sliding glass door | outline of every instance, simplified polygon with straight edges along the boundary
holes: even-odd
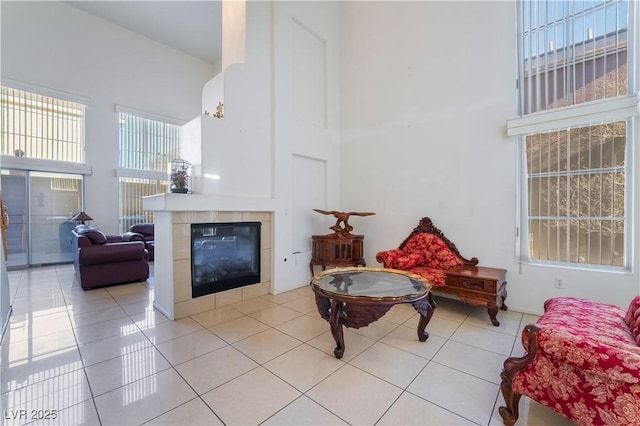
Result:
[[[19,170],[3,170],[1,175],[1,184],[4,204],[7,209],[8,221],[8,226],[6,235],[7,241],[7,267],[24,266],[29,265],[28,254],[28,231],[27,184],[27,172]]]
[[[76,223],[68,220],[82,208],[83,181],[82,175],[15,170],[2,170],[2,191],[5,204],[8,210],[9,224],[7,231],[8,257],[7,266],[13,267],[68,262],[72,261],[71,248],[71,231]]]
[[[82,176],[65,174],[31,172],[29,188],[30,222],[30,240],[31,264],[42,264],[63,262],[72,260],[71,251],[71,231],[76,224],[68,220],[82,208]]]

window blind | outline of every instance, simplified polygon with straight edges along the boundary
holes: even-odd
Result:
[[[0,89],[0,121],[1,151],[2,155],[80,163],[84,162],[84,105],[77,103],[3,86]]]
[[[120,154],[119,167],[124,168],[168,172],[168,165],[172,159],[179,157],[180,149],[180,128],[176,125],[123,113],[120,113]]]

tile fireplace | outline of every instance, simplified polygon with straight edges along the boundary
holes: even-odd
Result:
[[[154,285],[154,307],[170,319],[177,319],[270,293],[272,285],[272,246],[273,200],[230,198],[199,194],[161,194],[156,196],[146,197],[143,202],[144,210],[154,211],[155,239]],[[210,260],[218,259],[231,266],[230,255],[237,257],[234,268],[247,253],[231,249],[232,241],[239,242],[253,241],[251,250],[256,250],[256,241],[246,237],[248,230],[232,236],[234,229],[227,224],[256,223],[253,227],[258,229],[259,263],[251,262],[253,281],[257,275],[258,281],[254,283],[245,282],[238,286],[234,284],[224,289],[219,288],[210,293],[192,289],[192,225],[204,224],[207,229],[196,231],[196,239],[200,245],[204,245]],[[221,276],[235,273],[235,269],[212,272],[194,268],[200,276],[211,272],[215,282]]]

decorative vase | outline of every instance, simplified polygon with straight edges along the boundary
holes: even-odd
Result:
[[[173,193],[188,193],[191,181],[191,163],[182,159],[175,159],[171,161],[169,174],[170,180],[170,191]]]

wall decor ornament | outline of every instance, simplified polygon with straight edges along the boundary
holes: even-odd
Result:
[[[216,108],[216,112],[213,115],[213,117],[221,119],[224,118],[223,111],[223,105],[225,105],[221,102],[219,102]]]

